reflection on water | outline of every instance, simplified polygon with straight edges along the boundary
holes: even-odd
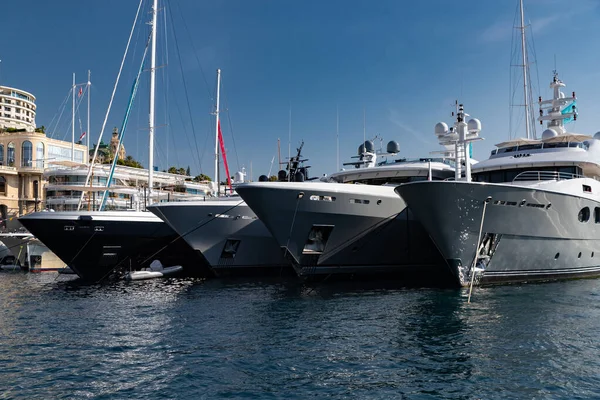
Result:
[[[52,274],[0,274],[0,397],[15,398],[45,397],[156,398],[304,398],[308,397],[357,398],[592,398],[600,395],[596,380],[599,365],[600,292],[597,280],[475,289],[471,305],[462,290],[379,288],[337,283],[307,286],[291,280],[235,281],[166,280],[83,286]]]

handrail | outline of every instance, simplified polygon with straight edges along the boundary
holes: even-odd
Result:
[[[563,172],[553,171],[525,171],[518,174],[513,180],[513,182],[522,181],[535,181],[558,180],[565,180],[570,179],[585,178],[585,176],[580,175],[576,174]]]

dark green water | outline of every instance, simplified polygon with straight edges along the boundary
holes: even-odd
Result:
[[[196,399],[235,398],[304,398],[417,399],[600,398],[600,279],[554,283],[475,289],[471,305],[466,303],[466,292],[458,290],[410,289],[374,289],[345,284],[325,284],[312,289],[294,281],[201,281],[169,280],[115,284],[104,286],[79,286],[53,274],[0,273],[0,398],[30,399],[35,398],[185,398]]]

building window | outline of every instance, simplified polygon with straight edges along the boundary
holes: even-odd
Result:
[[[22,143],[22,163],[21,163],[23,167],[31,167],[32,165],[32,159],[33,147],[31,142],[27,140]]]
[[[0,166],[4,165],[4,145],[2,144],[0,144]]]
[[[7,147],[7,161],[9,166],[14,166],[15,160],[15,146],[13,142],[10,142]]]
[[[36,147],[36,168],[44,169],[44,143],[40,142],[39,142]]]
[[[6,180],[4,176],[0,176],[0,195],[6,195]]]

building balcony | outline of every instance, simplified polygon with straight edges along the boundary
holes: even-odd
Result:
[[[30,166],[22,166],[17,168],[16,168],[18,173],[40,174],[42,174],[44,172],[44,168],[40,167]]]

